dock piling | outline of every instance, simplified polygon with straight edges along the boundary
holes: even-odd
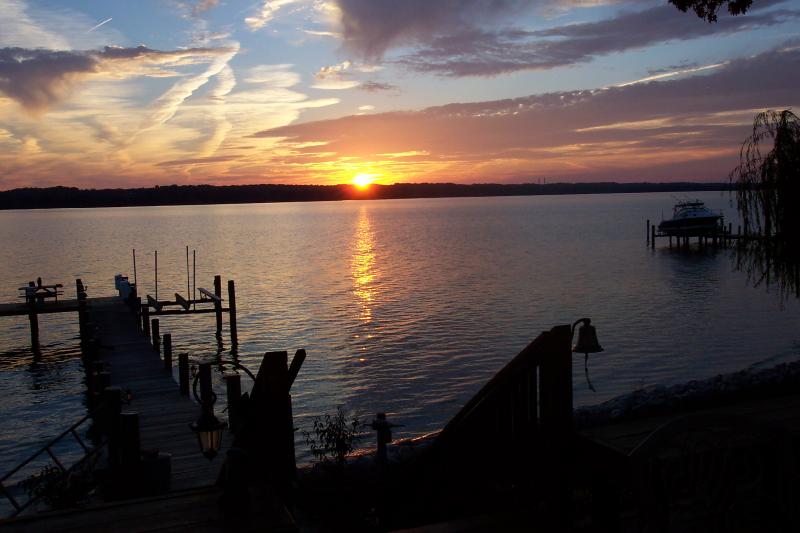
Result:
[[[655,243],[656,229],[655,225],[650,226],[651,234],[650,243],[653,250],[655,247]]]
[[[28,315],[30,324],[31,344],[34,350],[38,350],[39,346],[39,328],[38,315],[35,306],[35,302],[33,301],[28,304],[29,306],[29,311]]]
[[[163,336],[163,345],[164,367],[166,371],[171,372],[172,366],[172,347],[171,334],[165,333]]]
[[[648,218],[646,221],[646,236],[647,244],[650,244],[651,238],[650,221]]]

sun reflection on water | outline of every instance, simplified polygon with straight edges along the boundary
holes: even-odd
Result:
[[[365,323],[372,322],[372,303],[376,295],[375,282],[376,278],[375,267],[374,235],[366,207],[362,207],[360,211],[355,236],[351,266],[353,282],[353,292],[357,299],[360,306],[359,320]]]

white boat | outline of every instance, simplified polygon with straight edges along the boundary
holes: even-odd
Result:
[[[661,234],[672,236],[693,236],[710,235],[719,231],[723,215],[714,212],[705,206],[703,202],[698,200],[678,202],[674,207],[672,219],[663,221],[659,224],[658,229]]]

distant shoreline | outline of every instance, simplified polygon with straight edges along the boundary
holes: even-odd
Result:
[[[708,183],[686,182],[664,183],[632,183],[598,182],[599,183],[503,184],[406,183],[388,185],[374,184],[363,190],[349,184],[335,185],[236,185],[226,186],[204,185],[174,185],[127,189],[82,189],[70,187],[24,188],[0,191],[0,210],[72,208],[161,206],[325,201],[388,199],[520,196],[665,192],[728,191],[734,189],[730,183]]]

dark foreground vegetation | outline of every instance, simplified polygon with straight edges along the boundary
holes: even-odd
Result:
[[[403,183],[390,185],[375,184],[364,190],[348,184],[336,185],[280,185],[274,184],[224,186],[202,185],[175,185],[130,189],[82,189],[71,187],[23,188],[0,192],[0,209],[23,209],[187,205],[346,200],[359,199],[388,199],[541,195],[703,191],[731,190],[730,183],[625,183],[601,182],[597,183],[508,184]]]

